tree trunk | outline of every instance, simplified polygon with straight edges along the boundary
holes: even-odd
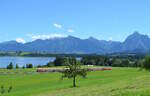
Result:
[[[76,87],[76,76],[74,76],[73,79],[73,87]]]

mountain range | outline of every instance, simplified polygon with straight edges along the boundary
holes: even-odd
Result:
[[[149,39],[148,35],[144,35],[137,32],[134,32],[134,33],[127,37],[124,42],[109,41],[103,40],[99,40],[93,37],[89,37],[88,39],[82,39],[75,37],[71,36],[60,38],[56,38],[43,40],[39,39],[34,41],[25,43],[26,44],[19,43],[15,41],[9,41],[0,43],[0,51],[10,52],[11,51],[18,51],[35,52],[39,52],[58,53],[79,53],[88,54],[92,53],[101,54],[105,54],[121,52],[138,53],[145,53],[150,52],[150,37]]]

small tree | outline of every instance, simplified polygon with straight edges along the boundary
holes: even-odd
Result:
[[[87,70],[83,68],[81,68],[81,66],[79,62],[77,62],[75,58],[69,58],[68,60],[68,64],[66,69],[65,69],[63,73],[62,71],[63,75],[62,78],[73,78],[73,87],[76,87],[76,78],[78,75],[84,77],[85,78],[87,74]]]
[[[11,61],[10,63],[7,67],[7,69],[13,69],[13,63]]]
[[[31,64],[26,64],[26,68],[33,68],[33,65]]]
[[[25,69],[25,66],[22,66],[22,69]]]
[[[19,69],[19,67],[17,63],[16,65],[16,69]]]
[[[144,68],[147,70],[150,70],[150,56],[146,56],[143,61],[142,66]]]

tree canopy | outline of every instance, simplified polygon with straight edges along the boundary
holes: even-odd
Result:
[[[81,76],[81,77],[85,78],[87,74],[87,70],[85,68],[81,68],[81,66],[79,62],[76,62],[78,61],[74,58],[68,58],[68,63],[66,68],[64,72],[63,73],[62,79],[63,78],[73,78],[73,87],[76,87],[76,78],[77,76]]]
[[[147,70],[150,70],[150,56],[146,56],[143,61],[142,66],[144,68]]]

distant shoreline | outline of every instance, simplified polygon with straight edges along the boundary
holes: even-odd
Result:
[[[77,57],[90,56],[100,56],[102,55],[92,54],[85,54],[71,53],[66,54],[68,53],[42,53],[28,52],[22,52],[18,51],[20,52],[0,52],[0,57],[9,56],[25,57],[57,57],[61,56],[62,58],[62,56],[67,57]]]

